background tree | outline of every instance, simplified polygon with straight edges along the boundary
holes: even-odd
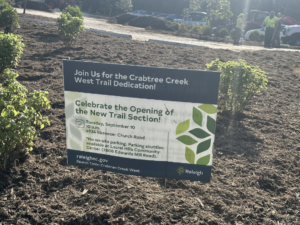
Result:
[[[131,0],[119,0],[116,4],[117,9],[118,9],[122,12],[126,12],[131,11],[133,7],[132,2]]]

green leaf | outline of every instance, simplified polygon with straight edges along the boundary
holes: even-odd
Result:
[[[192,150],[187,147],[186,148],[185,153],[185,157],[188,162],[192,164],[194,164],[195,158],[195,154]]]
[[[197,141],[190,137],[186,135],[184,135],[177,138],[177,140],[178,140],[184,144],[187,145],[192,145],[196,143],[197,143]]]
[[[217,108],[213,105],[209,104],[204,104],[198,107],[199,108],[208,114],[215,114],[217,112]]]
[[[193,121],[197,124],[202,127],[202,122],[203,116],[201,112],[194,107],[193,108]]]
[[[81,150],[81,148],[79,144],[73,140],[71,138],[70,142],[70,146],[72,150]]]
[[[195,129],[189,131],[189,133],[190,133],[197,137],[198,138],[202,139],[207,137],[211,135],[209,134],[205,131],[199,128],[195,128]]]
[[[77,128],[71,124],[70,125],[70,132],[79,142],[82,138],[82,137],[81,133],[80,128]]]
[[[214,119],[209,116],[207,116],[207,129],[213,134],[215,134],[216,122]]]
[[[210,155],[210,154],[203,157],[198,159],[196,164],[199,165],[208,165],[208,164],[210,160]]]
[[[211,144],[211,139],[209,139],[205,141],[200,143],[197,147],[197,154],[201,153],[209,149]]]
[[[187,131],[190,125],[190,120],[187,120],[183,122],[178,124],[176,128],[176,135],[177,135],[186,131],[186,129]]]

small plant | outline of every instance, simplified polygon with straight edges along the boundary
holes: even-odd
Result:
[[[66,12],[62,12],[60,16],[61,17],[58,17],[56,21],[58,28],[58,32],[65,46],[68,47],[72,46],[75,42],[78,36],[81,32],[84,32],[83,19],[78,17],[73,17],[70,13]]]
[[[81,19],[85,19],[83,17],[82,11],[81,13],[80,8],[76,7],[73,7],[69,5],[63,10],[63,13],[66,13],[64,14],[68,13],[73,17],[77,17]]]
[[[8,33],[13,31],[14,29],[19,28],[19,19],[17,11],[13,7],[6,3],[5,3],[1,13],[0,16],[0,27],[5,27],[5,33]]]
[[[199,24],[194,24],[191,28],[191,33],[201,34],[202,32],[202,28],[203,26]]]
[[[212,30],[210,26],[211,25],[205,25],[204,27],[203,25],[202,31],[202,35],[207,36],[211,36],[212,32]]]
[[[236,30],[234,29],[232,29],[230,33],[230,37],[231,39],[235,39],[235,36],[236,32],[235,34]]]
[[[0,32],[0,76],[6,68],[11,68],[17,66],[20,58],[23,51],[24,43],[23,45],[22,40],[21,36],[12,34],[5,34],[2,32]]]
[[[35,91],[29,94],[27,99],[27,91],[26,87],[20,84],[16,79],[19,75],[7,69],[5,71],[3,76],[6,82],[5,87],[0,86],[0,160],[0,169],[5,168],[7,164],[17,159],[27,152],[32,150],[33,139],[39,135],[39,130],[44,128],[45,125],[50,125],[48,118],[41,115],[40,111],[45,108],[50,108],[50,103],[47,97],[48,93],[44,91]]]
[[[219,37],[219,30],[215,29],[214,31],[213,29],[213,33],[215,37]]]
[[[250,41],[261,42],[264,40],[264,35],[259,32],[260,31],[255,30],[251,32],[249,36],[249,39]]]
[[[242,112],[256,93],[259,93],[264,87],[266,90],[268,81],[267,79],[266,72],[262,71],[259,67],[255,66],[251,66],[247,65],[245,61],[241,60],[238,62],[230,61],[226,62],[222,62],[217,59],[206,65],[209,70],[217,71],[221,71],[220,91],[219,98],[219,104],[221,111]]]
[[[220,30],[219,33],[219,37],[223,38],[230,35],[229,34],[229,33],[226,28],[224,28]]]

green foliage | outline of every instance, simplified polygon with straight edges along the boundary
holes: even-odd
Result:
[[[73,17],[70,13],[66,12],[63,11],[60,16],[56,19],[56,23],[58,27],[58,32],[65,46],[68,47],[72,46],[75,43],[76,39],[81,32],[84,32],[83,19],[84,18],[77,17]],[[73,9],[71,9],[75,12],[74,6]],[[77,7],[76,12],[79,10],[80,11]],[[69,9],[72,6],[68,6]]]
[[[224,28],[220,30],[219,33],[219,37],[223,38],[227,36],[229,36],[229,31],[228,33],[227,29]]]
[[[211,29],[210,25],[207,25],[203,26],[202,30],[202,34],[205,36],[211,36],[212,32],[212,27]]]
[[[120,11],[125,12],[131,11],[133,7],[132,2],[131,0],[119,0],[116,4],[116,6]]]
[[[230,61],[226,62],[222,62],[217,59],[206,65],[209,70],[217,71],[221,71],[220,91],[219,96],[219,104],[221,111],[242,112],[256,93],[259,93],[263,88],[267,88],[267,79],[266,72],[262,71],[259,67],[255,66],[251,66],[247,65],[245,61],[241,60],[238,62]],[[214,133],[215,122],[212,118],[208,118],[207,123],[207,127],[210,132]]]
[[[19,75],[7,69],[5,71],[3,76],[6,82],[5,87],[0,86],[0,160],[0,169],[5,168],[8,163],[12,162],[26,152],[32,150],[33,139],[39,135],[39,130],[44,128],[45,125],[50,125],[48,118],[41,115],[40,110],[46,108],[50,109],[50,103],[47,97],[48,93],[43,91],[34,91],[27,96],[27,91],[26,87],[20,84],[16,79]]]
[[[251,32],[249,36],[249,40],[251,41],[262,42],[264,39],[264,35],[259,32],[260,31],[255,30]]]
[[[174,21],[175,22],[168,21],[168,25],[174,29],[180,31],[193,33],[197,34],[201,34],[202,32],[202,27],[204,27],[200,24],[195,24],[191,25],[184,23],[182,23]]]
[[[215,37],[219,37],[219,31],[221,31],[216,29],[212,31],[214,32],[213,33]]]
[[[1,32],[0,33],[0,76],[6,68],[11,68],[17,66],[20,58],[23,51],[24,44],[22,43],[23,39],[19,35],[9,34],[5,34]]]
[[[68,5],[63,11],[64,14],[68,13],[73,17],[77,17],[81,19],[84,19],[83,16],[82,12],[81,12],[79,7],[73,7],[70,5]]]
[[[207,0],[201,0],[206,3],[206,8],[207,16],[205,19],[207,22],[208,20],[211,26],[212,27],[216,26],[216,21],[219,20],[229,21],[233,14],[232,13],[230,9],[230,1],[228,0],[213,0],[215,1]]]
[[[230,33],[230,38],[233,39],[235,38],[235,31],[237,30],[233,29],[232,29]]]
[[[0,16],[0,27],[7,27],[12,31],[17,28],[19,28],[19,19],[17,11],[13,7],[6,3],[5,3],[1,13]]]

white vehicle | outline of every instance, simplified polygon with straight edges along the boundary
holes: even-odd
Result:
[[[285,26],[285,27],[283,31],[283,37],[282,35],[281,39],[284,44],[288,44],[298,46],[300,46],[300,25],[293,25],[289,26]]]
[[[265,28],[259,28],[261,29],[249,30],[249,31],[245,33],[244,38],[245,40],[249,40],[249,35],[250,37],[251,32],[256,31],[257,31],[262,34],[265,35]],[[283,36],[283,31],[285,27],[285,25],[282,25],[280,31],[280,38],[284,37]]]

